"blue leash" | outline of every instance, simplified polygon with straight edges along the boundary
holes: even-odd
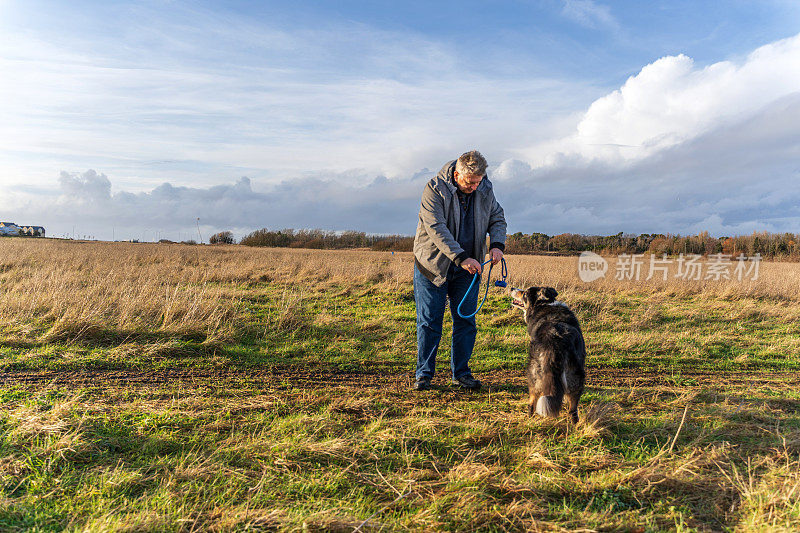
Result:
[[[471,318],[477,314],[481,309],[487,298],[488,294],[489,282],[493,265],[490,265],[485,292],[483,299],[475,312],[469,315],[462,315],[461,308],[475,283],[480,277],[480,273],[475,273],[472,281],[457,308],[457,312],[460,317],[466,319]],[[507,287],[506,279],[508,274],[506,262],[504,258],[501,258],[501,274],[502,280],[495,280],[495,286],[503,288]],[[481,268],[492,261],[491,260],[487,260],[481,264]]]

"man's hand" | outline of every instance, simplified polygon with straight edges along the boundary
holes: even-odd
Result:
[[[480,273],[482,269],[481,264],[476,260],[472,258],[466,258],[461,264],[461,268],[471,273],[471,274]]]
[[[500,262],[503,257],[503,252],[497,248],[492,248],[489,252],[490,258],[492,262],[493,263],[490,264],[495,265]]]

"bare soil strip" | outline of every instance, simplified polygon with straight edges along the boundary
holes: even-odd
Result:
[[[211,369],[191,369],[171,368],[148,370],[125,369],[120,370],[30,371],[0,373],[0,386],[48,385],[71,388],[84,387],[105,387],[154,386],[175,384],[211,386],[222,384],[259,385],[273,389],[346,387],[367,388],[401,388],[411,385],[413,376],[411,371],[398,371],[397,367],[369,368],[357,371],[332,368],[328,366],[292,366],[288,367]],[[668,370],[661,371],[630,368],[588,368],[587,373],[587,385],[591,387],[631,387],[678,386],[682,388],[705,388],[715,386],[800,385],[800,372],[699,372],[683,371],[674,375]],[[492,389],[523,387],[526,383],[521,370],[498,370],[479,374],[478,377]],[[434,381],[434,385],[450,386],[445,372],[440,374]]]

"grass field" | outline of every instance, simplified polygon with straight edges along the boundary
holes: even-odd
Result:
[[[578,281],[575,257],[508,257],[512,285],[553,285],[582,321],[589,352],[587,385],[578,425],[526,417],[524,378],[527,338],[521,316],[499,292],[492,293],[480,316],[473,370],[488,386],[478,393],[461,392],[448,385],[449,347],[441,346],[435,391],[410,392],[416,347],[410,254],[167,245],[64,242],[0,238],[0,531],[360,531],[429,530],[470,531],[794,531],[800,529],[800,264],[764,263],[756,281]]]

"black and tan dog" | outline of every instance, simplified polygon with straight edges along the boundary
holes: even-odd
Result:
[[[564,304],[555,300],[558,291],[550,287],[531,287],[523,291],[510,287],[509,292],[514,305],[523,309],[530,341],[529,346],[529,357],[526,375],[529,389],[529,412],[531,416],[535,413],[547,417],[557,417],[561,409],[564,396],[569,398],[569,412],[573,422],[578,423],[578,403],[584,389],[585,379],[585,364],[586,350],[580,325],[574,313]]]

